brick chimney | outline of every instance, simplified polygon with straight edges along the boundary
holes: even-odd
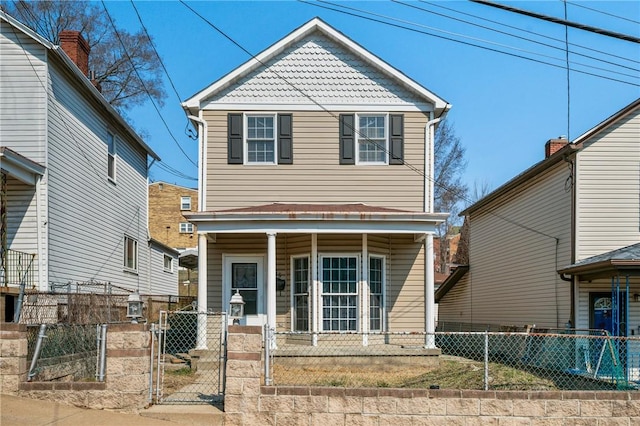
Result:
[[[85,76],[88,76],[89,70],[88,62],[90,49],[88,42],[83,38],[79,31],[64,30],[59,33],[60,45],[70,59],[75,63]]]
[[[549,157],[567,145],[568,141],[561,136],[556,139],[551,139],[546,142],[545,147],[545,158]]]

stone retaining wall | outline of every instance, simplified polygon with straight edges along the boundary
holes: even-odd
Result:
[[[234,326],[229,328],[226,395],[224,400],[225,412],[225,425],[267,424],[272,425],[394,425],[507,425],[629,425],[640,424],[640,392],[593,391],[531,392],[509,391],[476,391],[412,389],[310,387],[260,386],[263,368],[261,327],[248,327]]]
[[[134,410],[148,405],[150,348],[151,336],[148,326],[143,324],[110,324],[107,329],[107,349],[106,382],[61,382],[57,381],[41,382],[26,382],[28,369],[27,364],[27,345],[26,326],[20,324],[2,323],[0,327],[0,393],[13,394],[36,399],[52,400],[73,405],[98,409],[111,409]]]

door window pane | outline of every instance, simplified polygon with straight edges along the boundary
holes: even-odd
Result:
[[[254,315],[258,313],[257,304],[257,263],[232,263],[232,275],[231,296],[238,290],[245,303],[245,315]]]

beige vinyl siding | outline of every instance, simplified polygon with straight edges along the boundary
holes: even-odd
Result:
[[[207,210],[215,210],[266,204],[275,202],[290,203],[362,203],[423,212],[424,162],[425,126],[428,116],[421,113],[406,113],[404,148],[406,165],[383,166],[339,165],[339,125],[336,113],[318,112],[293,112],[293,165],[227,165],[227,112],[213,111],[204,111],[204,117],[208,124],[207,159]]]
[[[463,323],[468,324],[473,322],[473,318],[472,314],[473,310],[473,290],[470,284],[471,278],[471,271],[468,271],[440,301],[438,304],[438,327],[445,326],[447,331],[453,331],[445,325],[455,323]]]
[[[640,238],[640,108],[635,111],[586,142],[582,151],[578,154],[577,171],[578,196],[577,201],[577,261],[585,258],[637,243]]]
[[[49,100],[49,201],[49,281],[56,283],[95,281],[107,282],[131,289],[144,288],[149,281],[149,251],[147,245],[147,206],[146,153],[137,148],[118,127],[114,127],[95,105],[80,94],[82,89],[70,81],[76,81],[51,62],[50,72],[54,95]],[[138,274],[123,271],[124,263],[124,234],[138,240]],[[107,150],[106,139],[108,130],[112,131],[117,137],[116,158],[116,184],[107,180]]]
[[[0,140],[2,145],[10,148],[31,160],[46,166],[45,150],[47,117],[46,105],[48,80],[46,59],[47,55],[45,48],[33,39],[16,30],[4,21],[0,21]]]
[[[470,285],[473,290],[473,307],[471,322],[492,324],[513,325],[535,324],[546,327],[556,327],[562,325],[570,318],[570,284],[560,279],[555,270],[570,264],[571,193],[564,188],[569,172],[565,163],[559,163],[527,183],[513,190],[470,216],[470,263],[472,270]],[[440,309],[448,310],[445,304],[441,302]]]
[[[425,324],[424,311],[425,290],[424,271],[424,243],[414,242],[414,235],[393,235],[390,237],[391,255],[387,267],[387,272],[389,279],[386,290],[386,296],[388,327],[388,331],[424,331]]]

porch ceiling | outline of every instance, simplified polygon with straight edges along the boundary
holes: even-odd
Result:
[[[447,218],[448,213],[432,213],[416,212],[358,204],[331,204],[327,205],[274,203],[266,205],[208,212],[185,214],[186,219],[197,225],[198,233],[246,233],[269,232],[292,233],[391,233],[422,234],[435,232],[435,227]]]

